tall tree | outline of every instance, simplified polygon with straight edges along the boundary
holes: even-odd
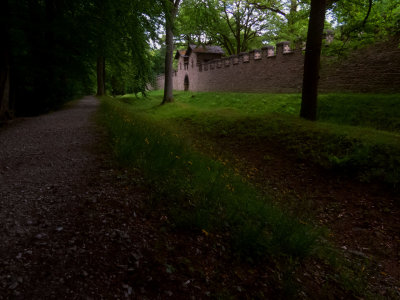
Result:
[[[346,1],[324,0],[311,0],[311,8],[309,20],[304,66],[303,80],[302,97],[300,117],[314,121],[317,117],[317,108],[318,88],[322,37],[325,21],[325,17],[327,6],[335,3],[336,2],[344,2]],[[359,24],[357,28],[364,28],[371,13],[373,2],[372,0],[365,0],[367,1],[365,16]]]
[[[121,93],[125,91],[145,91],[146,85],[150,80],[151,68],[151,63],[148,57],[149,46],[148,39],[154,36],[156,25],[155,20],[162,11],[152,1],[126,0],[112,1],[114,0],[85,0],[86,5],[83,14],[87,17],[83,27],[87,27],[89,41],[88,46],[92,53],[91,57],[96,65],[95,70],[97,86],[97,95],[104,95],[110,87],[113,93]],[[130,68],[125,68],[128,64]]]
[[[332,45],[328,49],[330,55],[340,55],[350,50],[361,47],[385,39],[389,36],[397,36],[400,32],[400,6],[396,0],[382,0],[378,1],[368,0],[361,0],[357,1],[338,1],[332,5],[331,14],[336,23],[341,25],[336,27],[335,34],[335,39]]]
[[[2,46],[0,48],[0,121],[9,117],[10,89],[10,58],[9,31],[8,27],[9,19],[9,15],[8,0],[6,0],[1,2],[0,7],[0,38],[2,42]]]
[[[250,6],[246,1],[236,0],[232,1],[223,1],[222,6],[223,15],[222,16],[234,38],[235,44],[229,43],[229,40],[225,40],[225,44],[230,45],[230,50],[231,54],[238,54],[241,52],[248,50],[249,42],[264,30],[266,24],[259,12],[254,6]]]
[[[93,3],[93,15],[92,19],[96,24],[92,24],[94,31],[94,45],[96,45],[96,62],[97,96],[105,95],[106,91],[106,56],[110,57],[109,53],[114,45],[114,41],[109,31],[114,31],[114,36],[120,37],[119,33],[120,33],[119,29],[116,25],[117,23],[114,18],[115,6],[117,2],[106,0],[95,0]]]
[[[322,41],[322,37],[324,26],[327,1],[325,0],[311,0],[311,7],[308,30],[305,55],[303,80],[302,97],[300,116],[303,118],[310,120],[316,120],[317,114],[317,103],[318,91],[319,71]]]
[[[182,6],[178,20],[180,33],[190,42],[208,42],[217,44],[223,47],[229,56],[248,50],[252,47],[257,47],[261,46],[261,37],[270,26],[269,19],[270,15],[261,11],[256,7],[243,0],[187,0]]]
[[[173,102],[173,55],[174,45],[173,41],[174,33],[174,24],[177,13],[179,8],[180,0],[164,0],[163,3],[165,18],[166,45],[165,66],[165,75],[164,94],[162,104]]]
[[[96,96],[101,96],[105,95],[106,91],[106,64],[105,57],[103,54],[99,53],[97,57],[96,66],[97,89]]]
[[[248,3],[264,11],[272,13],[273,17],[271,20],[273,23],[273,32],[267,33],[267,37],[271,40],[278,42],[284,40],[294,41],[305,40],[309,13],[309,1],[289,0],[280,1],[276,0],[247,0]]]
[[[130,91],[144,91],[152,73],[149,55],[149,37],[154,37],[157,26],[156,22],[161,14],[160,6],[149,0],[33,0],[2,0],[0,4],[0,114],[3,119],[9,112],[8,105],[11,94],[17,115],[32,115],[54,108],[71,98],[96,91],[96,74],[99,69],[99,94],[104,94],[111,81],[120,81],[115,86],[129,87]],[[105,75],[105,71],[113,73],[114,77]]]

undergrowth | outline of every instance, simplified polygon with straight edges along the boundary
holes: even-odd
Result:
[[[143,173],[147,183],[153,192],[153,205],[160,205],[167,210],[168,217],[173,227],[180,230],[200,232],[208,236],[221,237],[228,241],[233,255],[254,263],[264,259],[282,258],[288,270],[297,266],[299,261],[307,257],[327,262],[335,271],[331,281],[342,287],[346,291],[356,295],[365,294],[365,279],[352,274],[357,271],[324,241],[322,231],[295,219],[291,215],[272,205],[270,200],[246,181],[230,163],[223,159],[214,159],[193,150],[192,145],[198,142],[197,138],[202,135],[225,136],[248,141],[263,139],[279,144],[294,155],[340,172],[352,172],[365,180],[380,179],[395,186],[398,182],[399,150],[397,133],[380,131],[365,127],[357,127],[326,122],[308,122],[298,118],[299,95],[238,94],[230,93],[176,93],[176,103],[160,106],[162,94],[154,91],[147,99],[126,96],[115,99],[103,97],[101,109],[101,121],[108,131],[115,156],[124,167],[139,168]],[[324,114],[333,116],[337,113],[331,111]]]
[[[149,185],[152,189],[155,203],[160,203],[168,209],[169,218],[176,228],[201,232],[210,235],[224,236],[230,243],[233,254],[250,261],[264,257],[289,257],[296,260],[307,256],[313,251],[319,232],[310,226],[300,223],[272,205],[268,199],[252,187],[246,180],[233,170],[227,167],[225,161],[217,161],[194,151],[175,133],[169,129],[160,127],[152,118],[148,118],[118,101],[107,98],[102,98],[101,119],[108,130],[116,158],[124,165],[141,169]]]

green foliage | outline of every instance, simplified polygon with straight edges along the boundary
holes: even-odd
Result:
[[[89,5],[85,11],[88,16],[88,27],[91,34],[90,39],[94,48],[93,50],[96,56],[102,56],[106,58],[107,66],[107,71],[111,72],[106,76],[107,84],[112,94],[123,94],[127,92],[140,92],[146,90],[146,85],[153,80],[151,53],[149,43],[149,38],[156,38],[155,34],[158,18],[162,10],[151,1],[130,1],[126,0],[110,1],[94,1],[93,5]],[[95,16],[94,19],[89,16]]]
[[[310,6],[310,1],[287,0],[283,1],[267,0],[254,1],[228,0],[188,0],[183,2],[178,19],[178,32],[180,36],[180,42],[210,43],[222,46],[229,55],[242,51],[261,47],[262,44],[279,42],[285,40],[290,41],[295,45],[301,45],[305,43],[306,39]],[[369,0],[359,0],[355,1],[333,1],[328,10],[325,28],[334,30],[335,36],[333,43],[323,51],[329,55],[341,55],[353,49],[376,42],[384,38],[398,34],[400,30],[400,8],[396,0],[373,1],[372,9],[369,13]],[[242,44],[243,48],[239,51],[235,48],[238,40],[237,29],[237,24],[240,24],[240,41],[244,40],[244,32],[249,30],[250,35],[254,34],[250,40]],[[253,15],[257,19],[255,23],[247,22],[246,17],[251,9]]]
[[[228,55],[232,55],[255,48],[260,47],[262,41],[261,36],[269,27],[268,19],[270,15],[263,12],[245,1],[239,0],[210,0],[204,1],[192,0],[188,0],[183,2],[177,19],[178,23],[177,30],[181,37],[181,39],[191,43],[208,43],[217,44],[223,47]]]
[[[143,99],[134,100],[123,98],[119,101],[103,98],[101,112],[101,119],[109,131],[112,147],[117,158],[123,165],[138,168],[143,171],[146,180],[153,190],[153,201],[164,204],[168,211],[168,217],[175,227],[187,230],[192,230],[212,236],[219,235],[225,236],[231,243],[233,252],[246,259],[253,259],[268,256],[302,258],[310,254],[317,238],[317,232],[309,226],[301,224],[289,216],[271,205],[269,200],[264,197],[233,170],[228,167],[229,162],[221,160],[217,161],[192,150],[179,133],[165,123],[157,120],[156,115],[145,113],[136,107],[136,103],[140,106]],[[159,100],[155,97],[159,110],[168,106],[159,106]]]
[[[320,105],[318,109],[318,117],[321,121],[346,125],[374,128],[374,129],[393,132],[400,133],[400,108],[398,104],[400,99],[400,95],[396,94],[392,95],[384,94],[328,94],[320,96]]]
[[[295,0],[282,1],[268,0],[264,1],[220,0],[209,0],[205,1],[193,0],[188,0],[183,2],[178,19],[178,31],[182,40],[197,43],[210,43],[220,45],[225,49],[226,53],[230,55],[256,48],[261,48],[263,44],[279,42],[285,40],[291,41],[297,44],[306,41],[309,10],[309,5],[308,1],[293,1]],[[240,49],[236,49],[240,43]]]
[[[300,44],[305,43],[307,34],[309,11],[310,13],[310,1],[304,1],[288,0],[284,1],[266,0],[259,1],[250,1],[257,3],[262,8],[265,13],[269,13],[271,15],[270,22],[271,22],[270,27],[272,30],[265,32],[263,39],[269,43],[275,43],[283,41],[290,41],[294,44]]]
[[[160,49],[155,49],[150,52],[152,66],[151,67],[153,75],[157,75],[162,74],[165,72],[165,57],[166,51],[165,44],[162,44]]]
[[[397,0],[392,0],[372,1],[372,6],[369,13],[369,0],[360,0],[356,1],[336,1],[332,7],[330,13],[333,22],[336,23],[334,27],[335,33],[335,39],[333,44],[324,51],[331,55],[338,55],[345,54],[349,51],[377,42],[390,36],[394,36],[400,33],[400,7]]]
[[[46,1],[32,0],[9,0],[10,14],[6,20],[0,20],[8,26],[11,45],[11,94],[14,100],[16,109],[19,114],[34,114],[49,110],[78,95],[93,94],[96,80],[96,60],[99,55],[106,57],[107,69],[110,73],[106,78],[108,87],[115,93],[143,91],[152,78],[149,44],[149,38],[154,37],[159,9],[158,5],[154,5],[154,1],[130,1],[126,0],[112,1],[86,0],[82,1],[74,0],[69,1],[53,0]]]

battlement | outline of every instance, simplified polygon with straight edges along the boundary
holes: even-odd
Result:
[[[238,55],[233,55],[228,57],[224,57],[220,59],[216,59],[205,62],[198,62],[197,65],[199,72],[207,71],[211,71],[215,69],[226,68],[237,65],[251,63],[259,61],[266,59],[276,58],[277,56],[298,53],[290,49],[290,42],[281,42],[276,45],[276,52],[274,46],[268,45],[259,49],[252,50],[248,52],[242,52]]]
[[[226,57],[214,58],[222,54],[212,47],[207,48],[211,52],[201,52],[206,48],[190,48],[197,50],[186,51],[184,56],[178,54],[178,69],[173,72],[173,85],[175,90],[206,91],[251,92],[291,93],[301,91],[303,74],[304,58],[302,45],[296,45],[295,49],[291,49],[289,42],[280,42],[276,46],[268,45],[262,48]],[[352,92],[400,92],[400,50],[397,46],[400,40],[394,40],[390,43],[382,43],[366,49],[361,49],[346,59],[328,64],[329,58],[322,58],[321,65],[321,77],[319,86],[321,91]],[[162,89],[164,82],[164,75],[157,77],[157,86]]]

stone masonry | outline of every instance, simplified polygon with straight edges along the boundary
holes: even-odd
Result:
[[[253,92],[289,93],[301,91],[303,71],[304,55],[302,49],[290,50],[288,42],[277,43],[277,47],[267,46],[259,50],[255,50],[235,56],[223,57],[223,52],[221,48],[214,46],[198,47],[190,45],[187,50],[178,50],[175,57],[178,61],[178,69],[174,72],[173,85],[175,90],[208,91]],[[349,57],[340,60],[323,56],[321,63],[320,82],[320,92],[365,92],[400,93],[400,57],[399,38],[354,51]],[[164,88],[164,76],[160,75],[157,79],[157,88]]]

